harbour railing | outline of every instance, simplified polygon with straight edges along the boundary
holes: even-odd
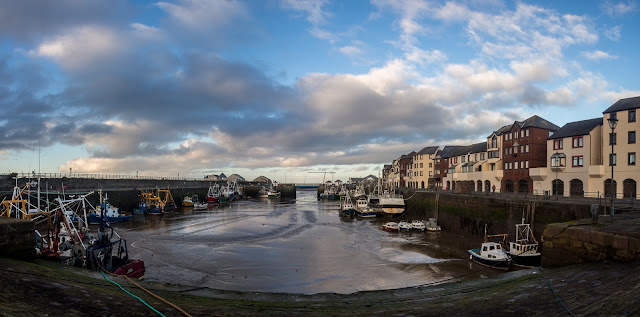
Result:
[[[25,179],[23,178],[37,179],[38,177],[45,178],[64,178],[97,179],[103,179],[142,180],[170,180],[193,181],[201,181],[205,182],[220,181],[206,178],[193,178],[178,176],[149,176],[125,174],[107,174],[85,173],[24,173],[10,173],[0,174],[0,178],[18,178]]]

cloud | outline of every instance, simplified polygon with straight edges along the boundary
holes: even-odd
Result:
[[[598,50],[594,50],[596,51],[586,52],[582,52],[582,55],[588,59],[593,60],[612,59],[616,59],[619,57],[610,54],[606,52]]]
[[[621,38],[621,32],[622,26],[616,26],[609,28],[605,29],[604,33],[606,37],[613,41],[619,41]]]
[[[633,12],[637,11],[638,6],[635,1],[619,2],[616,3],[612,1],[606,1],[601,4],[601,10],[606,14],[612,17],[616,17],[624,15]]]
[[[315,26],[320,25],[326,23],[328,18],[333,14],[323,8],[330,2],[327,0],[281,0],[281,7],[285,9],[290,10],[296,11],[302,13],[306,15],[306,20],[310,23]]]
[[[192,31],[197,31],[220,28],[222,26],[231,25],[234,19],[246,17],[248,14],[245,7],[242,2],[231,0],[178,0],[176,4],[167,2],[159,2],[155,4],[169,14],[170,20]]]

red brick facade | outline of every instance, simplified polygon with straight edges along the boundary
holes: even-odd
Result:
[[[501,184],[502,192],[510,192],[531,193],[533,190],[533,182],[529,175],[529,168],[547,167],[547,148],[546,141],[549,136],[549,130],[534,127],[530,127],[521,129],[517,124],[514,124],[509,132],[502,135],[503,141],[503,147],[502,152],[504,163],[504,172]]]

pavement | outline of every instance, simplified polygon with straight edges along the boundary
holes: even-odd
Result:
[[[427,316],[475,316],[479,315],[502,316],[560,316],[564,315],[615,316],[640,316],[640,262],[628,263],[596,263],[549,269],[541,268],[515,271],[489,277],[457,282],[389,290],[360,292],[348,294],[323,293],[310,295],[278,293],[241,292],[145,282],[139,284],[194,316]],[[39,260],[28,262],[0,257],[0,316],[149,316],[155,314],[150,308],[105,279],[100,273]],[[176,309],[147,294],[121,277],[110,277],[133,295],[140,297],[152,307],[167,316],[183,316]]]

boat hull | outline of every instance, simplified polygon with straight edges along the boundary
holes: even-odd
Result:
[[[354,216],[356,211],[353,209],[343,209],[345,210],[340,210],[340,215],[345,216],[350,216],[348,217]]]
[[[140,279],[144,277],[145,269],[144,262],[141,260],[133,260],[115,269],[113,273],[117,275],[121,275],[126,276],[132,278]]]
[[[486,266],[492,268],[503,270],[509,270],[511,262],[510,259],[497,259],[495,260],[482,257],[479,255],[480,249],[472,249],[468,250],[469,256],[471,260],[481,265]]]
[[[541,264],[541,253],[521,254],[517,255],[513,255],[509,253],[510,258],[511,256],[512,264],[514,265],[522,267],[526,267],[530,268],[535,267],[539,267]]]
[[[129,215],[125,215],[116,217],[112,217],[106,216],[104,219],[110,223],[116,223],[128,221],[133,217],[130,213]],[[100,216],[96,214],[89,214],[89,220],[88,220],[90,224],[99,224],[101,221]]]
[[[362,210],[356,210],[356,214],[358,217],[367,218],[373,218],[377,216],[377,212],[374,210],[360,211]]]

